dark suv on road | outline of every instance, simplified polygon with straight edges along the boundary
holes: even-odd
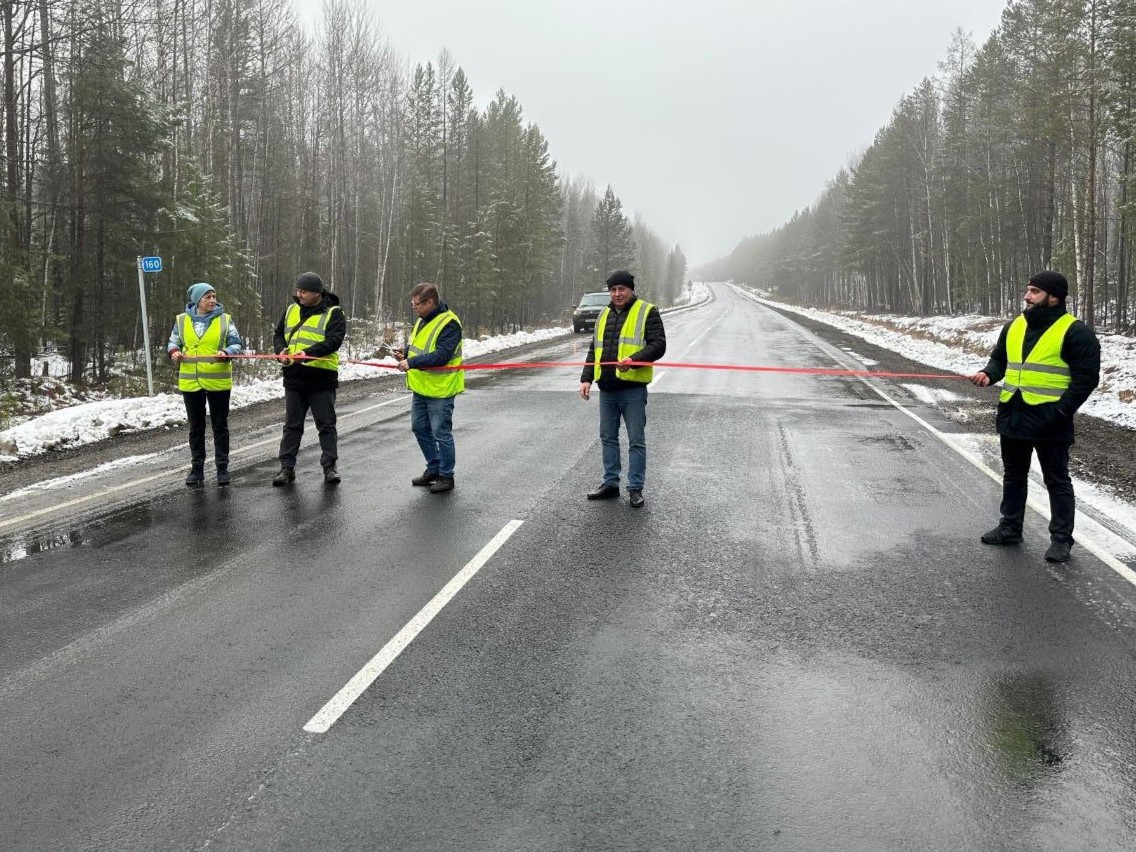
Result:
[[[574,334],[594,329],[600,313],[610,303],[610,294],[606,291],[584,294],[573,313],[573,328]]]

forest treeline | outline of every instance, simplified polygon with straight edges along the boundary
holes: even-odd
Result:
[[[1031,273],[1050,267],[1064,272],[1071,282],[1071,307],[1082,319],[1107,329],[1131,332],[1134,324],[1133,282],[1136,215],[1136,0],[1012,0],[1003,11],[999,26],[979,48],[969,35],[957,31],[937,79],[926,79],[901,101],[864,153],[832,179],[815,203],[775,230],[743,241],[731,254],[697,271],[715,280],[732,279],[770,289],[807,304],[926,315],[971,312],[1006,314],[1019,308],[1025,283]]]
[[[288,0],[6,0],[1,4],[3,169],[0,217],[0,349],[0,373],[27,375],[31,355],[46,345],[70,357],[72,380],[101,382],[143,347],[136,258],[160,255],[165,270],[145,277],[151,347],[160,353],[189,283],[210,281],[252,345],[263,349],[298,272],[314,269],[333,287],[357,329],[408,319],[407,292],[418,281],[434,281],[463,318],[468,333],[511,331],[548,320],[564,321],[566,309],[616,268],[634,269],[651,298],[664,304],[676,298],[687,275],[682,251],[627,215],[611,186],[599,193],[586,177],[560,175],[539,126],[525,121],[518,100],[499,90],[485,108],[477,108],[471,82],[444,49],[436,61],[412,68],[386,40],[362,0],[329,0],[313,33],[300,26]]]

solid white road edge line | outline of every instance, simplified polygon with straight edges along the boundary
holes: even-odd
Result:
[[[47,515],[116,493],[129,490],[169,476],[180,476],[184,470],[184,465],[177,468],[163,471],[118,485],[105,488],[90,494],[4,520],[0,520],[0,532],[27,522],[41,516]],[[340,416],[340,421],[355,417],[394,403],[411,399],[408,394],[357,411],[349,412]],[[279,438],[272,438],[239,447],[230,452],[230,456],[242,455],[260,447],[279,442]]]
[[[882,391],[866,378],[860,377],[860,380],[893,406],[911,418],[921,426],[1001,486],[1003,480],[1001,475],[955,441],[947,434],[940,431]],[[1094,555],[1130,584],[1136,587],[1136,573],[1088,536],[1082,534],[1076,542]],[[1028,506],[1044,517],[1048,517],[1049,504],[1031,495],[1027,500]],[[1083,517],[1081,513],[1077,511],[1077,517]]]
[[[522,520],[512,520],[430,600],[361,670],[304,725],[303,730],[312,733],[325,733],[355,701],[383,672],[513,534],[523,524]]]
[[[1002,476],[987,465],[979,458],[951,438],[889,396],[866,377],[856,377],[888,403],[909,417],[1001,486]],[[1127,582],[1136,587],[1136,573],[1090,537],[1083,534],[1075,542],[1090,552]],[[1048,517],[1048,504],[1030,495],[1027,501],[1027,505],[1043,517]],[[795,322],[785,320],[788,324],[808,339],[814,339],[812,335]],[[760,304],[760,299],[740,289],[735,285],[731,285],[732,289],[740,295]],[[1083,517],[1082,513],[1078,511],[1076,516]],[[838,358],[834,360],[843,366]]]

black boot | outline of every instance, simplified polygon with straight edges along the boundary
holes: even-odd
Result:
[[[1072,542],[1060,541],[1053,540],[1045,554],[1046,561],[1050,562],[1063,563],[1069,561]]]
[[[447,477],[439,475],[429,487],[430,493],[442,493],[454,489],[455,481],[453,477]]]
[[[191,467],[191,469],[187,475],[185,481],[185,485],[190,488],[202,488],[204,485],[204,479],[203,464],[194,463]]]
[[[1023,539],[1021,531],[1012,529],[1002,525],[999,526],[983,534],[980,539],[984,544],[1000,546],[1022,543]]]
[[[273,486],[284,486],[292,483],[295,479],[295,475],[294,468],[290,467],[282,466],[280,470],[274,478],[272,482]]]
[[[218,465],[217,469],[216,480],[218,486],[221,487],[228,486],[232,480],[227,465]]]
[[[587,500],[597,500],[612,499],[618,497],[620,492],[617,486],[606,484],[601,484],[598,488],[587,494]]]

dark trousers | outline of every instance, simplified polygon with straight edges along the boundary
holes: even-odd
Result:
[[[1036,451],[1049,497],[1051,517],[1049,529],[1052,540],[1072,543],[1075,512],[1075,497],[1072,483],[1068,470],[1070,445],[1062,442],[1037,442],[1001,436],[1001,455],[1004,469],[1003,484],[1003,497],[1001,507],[1002,525],[1020,533],[1023,526],[1028,494],[1028,478],[1032,454]]]
[[[229,438],[228,417],[230,401],[230,390],[214,391],[199,390],[194,392],[182,392],[189,426],[189,441],[192,466],[203,467],[206,458],[205,435],[206,412],[207,404],[214,442],[215,462],[218,468],[228,467],[230,442]]]
[[[337,436],[335,407],[336,389],[302,390],[285,388],[286,411],[282,438],[279,451],[279,460],[282,467],[294,468],[303,433],[306,414],[310,410],[317,429],[321,451],[321,464],[324,468],[337,464]]]

